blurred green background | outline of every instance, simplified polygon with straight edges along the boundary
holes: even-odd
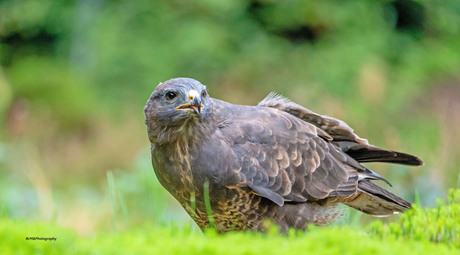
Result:
[[[191,224],[189,218],[155,178],[150,162],[149,145],[144,124],[143,107],[150,94],[159,82],[178,76],[195,78],[208,86],[211,96],[237,104],[256,104],[270,92],[275,91],[314,111],[344,120],[361,136],[378,146],[414,154],[426,161],[423,167],[416,168],[394,165],[374,164],[368,165],[395,184],[391,190],[412,202],[417,195],[424,206],[436,205],[436,197],[445,197],[448,188],[459,188],[460,176],[460,1],[408,1],[196,0],[119,1],[87,0],[62,1],[44,0],[2,0],[0,4],[0,169],[0,216],[18,219],[49,221],[75,229],[82,234],[91,234],[103,230],[124,229],[145,224]]]

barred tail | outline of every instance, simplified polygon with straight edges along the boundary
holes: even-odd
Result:
[[[363,180],[358,183],[358,194],[349,200],[344,202],[347,205],[368,214],[375,216],[388,216],[397,213],[403,212],[406,210],[411,208],[411,204],[403,199],[384,189],[368,180]]]

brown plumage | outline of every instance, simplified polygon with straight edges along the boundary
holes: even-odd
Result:
[[[284,231],[288,228],[304,229],[307,224],[327,225],[341,214],[336,205],[342,203],[372,215],[383,216],[404,211],[412,206],[408,202],[373,183],[372,180],[385,180],[379,175],[363,166],[359,162],[386,162],[420,166],[423,162],[416,157],[408,154],[381,149],[368,144],[367,140],[358,137],[348,125],[342,121],[315,113],[276,94],[271,94],[256,106],[235,105],[209,97],[205,86],[195,80],[186,78],[175,78],[159,84],[150,97],[144,110],[149,139],[151,143],[152,161],[155,172],[160,182],[179,202],[200,227],[205,228],[211,224],[203,193],[209,190],[209,201],[215,228],[220,232],[249,229],[263,231],[265,219],[272,221]]]

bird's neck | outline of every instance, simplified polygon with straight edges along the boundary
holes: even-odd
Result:
[[[191,147],[196,145],[209,136],[214,132],[216,128],[212,124],[212,122],[205,119],[189,118],[179,125],[157,126],[152,128],[157,130],[152,130],[156,135],[152,137],[153,143],[158,146],[170,146],[177,147],[177,145]]]

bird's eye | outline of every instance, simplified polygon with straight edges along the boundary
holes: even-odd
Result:
[[[204,89],[202,92],[202,98],[205,98],[207,95],[207,93]]]
[[[165,95],[165,97],[167,100],[171,100],[175,98],[177,95],[177,93],[173,92],[167,92]]]

